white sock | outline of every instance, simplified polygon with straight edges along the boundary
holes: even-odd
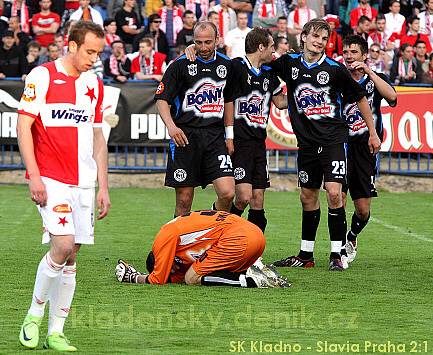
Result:
[[[57,264],[51,259],[49,251],[47,253],[41,260],[39,264],[36,276],[31,306],[28,313],[34,316],[42,317],[44,315],[44,311],[46,303],[49,297],[50,292],[57,278],[60,278],[64,264],[62,265]]]
[[[63,333],[63,327],[70,310],[76,286],[76,264],[71,265],[66,265],[63,269],[62,275],[57,282],[57,287],[53,288],[50,298],[48,329],[48,335],[50,335],[54,332],[59,333]]]
[[[266,266],[263,264],[262,257],[259,257],[254,263],[253,265],[257,267],[261,270],[264,270],[262,269]]]

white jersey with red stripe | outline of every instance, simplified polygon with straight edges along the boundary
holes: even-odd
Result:
[[[79,77],[68,76],[60,58],[58,60],[39,66],[32,70],[26,78],[25,89],[19,105],[18,113],[36,118],[32,128],[35,157],[41,176],[47,177],[69,185],[84,187],[94,187],[97,176],[97,167],[93,155],[93,128],[102,126],[102,115],[103,83],[95,74],[88,72],[81,73]]]

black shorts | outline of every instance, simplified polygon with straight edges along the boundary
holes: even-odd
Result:
[[[311,146],[307,147],[303,146],[299,147],[297,160],[298,168],[298,180],[299,186],[314,189],[319,189],[322,185],[323,182],[337,182],[344,184],[346,180],[346,156],[344,143],[320,147],[315,147]]]
[[[165,185],[171,187],[192,187],[201,186],[204,188],[208,184],[218,178],[228,176],[233,177],[233,171],[231,159],[227,151],[224,135],[224,131],[222,127],[204,128],[189,128],[181,127],[190,143],[185,147],[176,147],[172,139],[170,142],[170,149],[168,155]]]
[[[251,184],[253,189],[265,189],[270,186],[270,182],[266,156],[266,145],[264,141],[255,141],[251,140],[247,141],[243,140],[235,139],[234,144],[235,150],[232,159],[234,171],[235,182],[236,184],[245,183]]]
[[[362,198],[366,198],[377,197],[377,191],[375,185],[375,178],[377,173],[376,160],[376,156],[370,153],[367,142],[363,141],[359,142],[352,142],[348,143],[347,156],[347,164],[348,168],[347,177],[347,185],[343,187],[343,191],[347,194],[347,190],[349,190],[352,200],[356,200]]]

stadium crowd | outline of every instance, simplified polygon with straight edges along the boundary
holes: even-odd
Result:
[[[349,34],[359,34],[369,43],[368,64],[377,72],[386,73],[394,84],[407,83],[433,84],[433,0],[348,0],[342,1],[326,0],[137,0],[0,0],[0,34],[2,41],[0,52],[0,77],[24,77],[36,66],[56,59],[65,55],[70,25],[79,20],[89,20],[103,27],[106,35],[104,52],[91,70],[100,77],[122,83],[132,79],[160,81],[167,65],[193,42],[193,27],[196,21],[208,19],[218,27],[220,37],[218,50],[232,58],[245,55],[245,37],[252,27],[259,26],[270,29],[274,36],[276,58],[287,52],[298,52],[301,29],[306,22],[317,17],[325,18],[333,28],[326,50],[328,56],[342,61],[342,39]]]

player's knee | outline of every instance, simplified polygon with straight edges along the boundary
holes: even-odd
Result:
[[[370,214],[370,210],[368,206],[363,206],[359,208],[357,208],[356,213],[357,215],[360,220],[365,221],[369,219]]]
[[[189,211],[192,205],[192,195],[188,193],[181,193],[183,194],[178,194],[176,200],[176,205],[178,209]]]
[[[310,209],[313,205],[317,204],[317,200],[316,195],[311,193],[311,192],[303,190],[301,190],[300,196],[300,200],[305,210],[305,208],[306,208]]]
[[[233,201],[235,194],[233,190],[231,189],[227,189],[220,191],[218,195],[218,198],[223,201],[227,203],[229,203],[232,201]]]
[[[69,259],[74,252],[74,248],[73,244],[65,244],[58,246],[56,249],[56,253],[61,256],[64,261],[70,260]]]
[[[338,208],[342,206],[342,200],[341,193],[340,193],[337,191],[333,191],[328,193],[328,203],[330,208]]]
[[[251,196],[246,194],[241,195],[237,196],[236,197],[236,202],[235,204],[239,209],[244,210],[249,204],[251,200]]]

